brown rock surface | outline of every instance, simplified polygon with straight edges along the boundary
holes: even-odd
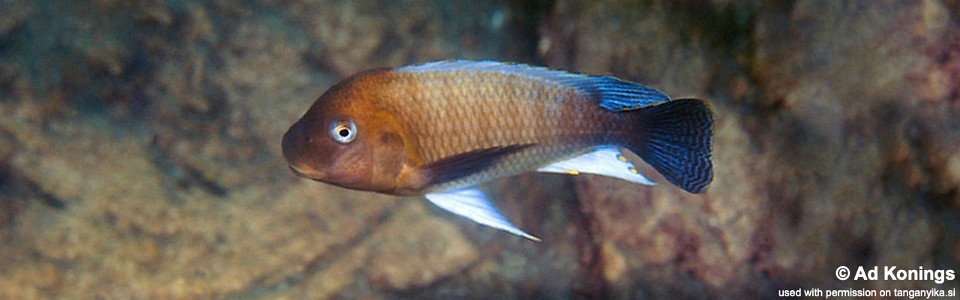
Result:
[[[957,280],[940,285],[927,281],[838,281],[833,272],[839,266],[960,269],[960,83],[960,26],[956,1],[565,1],[447,2],[439,1],[271,1],[47,3],[11,0],[0,4],[0,142],[0,299],[63,298],[443,298],[768,298],[785,288],[953,288]],[[716,111],[715,180],[705,195],[689,195],[673,187],[646,167],[658,186],[646,187],[601,177],[529,174],[484,186],[512,221],[545,241],[539,244],[475,224],[437,209],[416,197],[399,198],[344,190],[296,178],[288,171],[280,155],[279,136],[328,85],[359,70],[446,58],[491,59],[526,62],[616,76],[649,84],[676,96],[708,98]]]

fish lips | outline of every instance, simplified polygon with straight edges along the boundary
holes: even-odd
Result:
[[[295,168],[293,164],[296,158],[299,156],[303,146],[304,141],[302,120],[299,120],[291,126],[283,135],[281,144],[282,154],[284,158],[290,165],[292,170]],[[300,174],[296,170],[293,172]]]
[[[309,140],[304,137],[302,120],[292,125],[283,136],[281,146],[283,155],[288,164],[289,169],[298,176],[311,179],[317,181],[321,181],[327,177],[326,172],[320,171],[303,164],[303,152]]]
[[[315,181],[322,182],[328,175],[324,172],[315,170],[310,170],[308,171],[299,169],[292,165],[288,165],[289,169],[298,176],[310,179]]]

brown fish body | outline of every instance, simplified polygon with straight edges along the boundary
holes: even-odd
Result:
[[[632,150],[649,162],[649,153],[655,161],[663,156],[655,152],[681,144],[689,144],[695,154],[682,154],[680,160],[663,158],[668,166],[685,163],[706,164],[709,173],[712,114],[699,100],[690,100],[676,109],[653,109],[646,113],[635,113],[631,111],[673,102],[657,91],[608,77],[594,77],[517,65],[490,63],[450,62],[394,69],[380,69],[358,74],[332,87],[284,135],[283,152],[293,170],[303,176],[349,188],[401,195],[415,195],[458,188],[530,171],[557,161],[576,156],[601,145],[622,146]],[[692,106],[699,131],[705,118],[707,131],[688,138],[683,131],[655,149],[649,147],[651,138],[672,133],[674,125],[691,121],[673,111],[678,109],[687,110]],[[679,178],[658,168],[671,181],[692,192],[701,192],[712,177],[704,174],[701,165],[693,179]],[[661,114],[670,118],[671,126],[653,126]],[[337,141],[344,132],[355,135],[346,144]],[[645,98],[635,103],[620,99],[627,96]],[[706,141],[706,149],[697,144]]]
[[[447,158],[485,149],[523,146],[523,149],[501,157],[483,171],[430,189],[445,189],[520,174],[560,159],[584,152],[594,145],[618,141],[621,136],[633,131],[630,127],[636,122],[623,122],[628,115],[614,113],[603,109],[572,88],[539,80],[503,74],[472,74],[468,72],[451,72],[420,75],[406,73],[386,72],[381,75],[396,78],[396,95],[408,95],[406,99],[391,99],[390,106],[408,125],[405,129],[417,151],[413,164],[419,166],[427,166]]]

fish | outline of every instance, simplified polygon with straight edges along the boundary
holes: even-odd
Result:
[[[399,67],[367,70],[346,78],[325,91],[282,136],[282,155],[295,175],[344,188],[403,196],[422,196],[438,207],[476,222],[536,241],[541,240],[516,227],[503,215],[478,186],[491,181],[533,171],[574,175],[591,174],[616,178],[639,184],[654,185],[622,154],[624,149],[633,152],[675,186],[689,193],[704,193],[713,179],[712,149],[714,115],[707,101],[694,98],[672,99],[664,92],[636,83],[609,76],[596,76],[521,64],[492,61],[446,60]]]

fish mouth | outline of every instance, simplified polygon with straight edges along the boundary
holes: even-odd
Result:
[[[311,169],[307,170],[301,169],[293,165],[289,165],[289,169],[298,176],[311,179],[317,181],[321,181],[326,178],[327,174],[321,171]]]

